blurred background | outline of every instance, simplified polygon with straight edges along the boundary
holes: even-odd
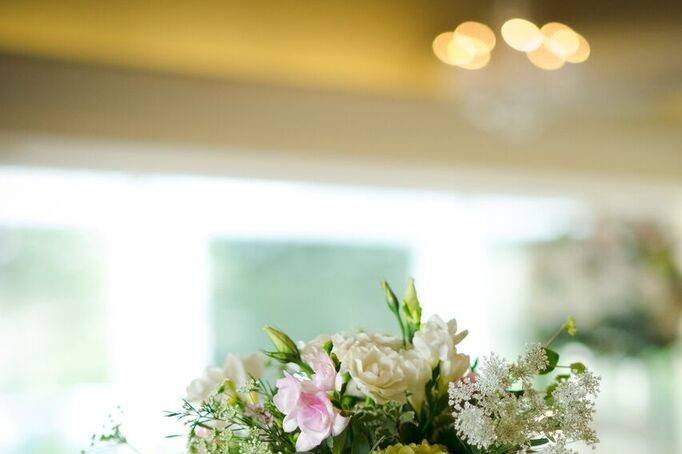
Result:
[[[378,282],[385,277],[400,292],[409,276],[415,276],[426,313],[455,318],[472,333],[462,346],[475,357],[495,350],[512,357],[525,342],[548,338],[569,314],[577,317],[579,337],[559,340],[563,355],[583,358],[604,378],[598,416],[602,453],[682,453],[681,244],[682,228],[682,3],[667,0],[594,2],[428,0],[118,2],[0,1],[0,451],[4,453],[77,453],[118,405],[129,441],[144,453],[180,453],[183,441],[163,438],[181,430],[163,417],[161,411],[178,408],[185,386],[209,364],[220,364],[226,352],[248,352],[268,346],[260,327],[270,322],[300,340],[351,326],[394,331]],[[536,67],[500,39],[500,25],[511,17],[567,23],[590,41],[588,61],[549,72]],[[432,54],[433,37],[469,19],[487,23],[499,37],[489,64],[476,72],[444,65]]]

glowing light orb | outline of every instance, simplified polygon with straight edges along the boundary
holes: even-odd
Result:
[[[511,47],[517,50],[525,52],[530,52],[539,48],[543,41],[543,35],[535,24],[527,20],[518,18],[508,20],[504,23],[501,29],[502,36],[505,42]]]

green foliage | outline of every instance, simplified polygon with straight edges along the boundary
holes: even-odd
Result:
[[[244,454],[252,452],[294,452],[295,435],[285,432],[281,424],[283,416],[272,400],[277,390],[263,380],[252,380],[251,384],[241,391],[257,395],[260,406],[251,405],[243,400],[231,389],[222,386],[210,397],[198,406],[185,401],[181,410],[176,412],[167,412],[165,416],[177,419],[189,427],[188,450],[213,454]],[[200,428],[213,431],[214,436],[211,442],[197,436],[196,431]],[[219,430],[215,429],[216,423],[225,428]],[[248,434],[239,429],[250,427]]]
[[[556,367],[558,363],[560,357],[558,353],[548,348],[543,348],[544,351],[549,363],[541,372],[540,370],[540,375],[545,375],[551,373]]]
[[[92,435],[90,441],[88,448],[81,450],[81,454],[100,452],[104,449],[109,449],[121,446],[127,446],[129,450],[139,454],[139,451],[129,443],[121,428],[122,426],[120,422],[117,422],[115,416],[109,415],[107,419],[107,423],[103,427],[101,432]]]
[[[420,328],[422,311],[417,295],[414,283],[414,279],[411,278],[408,282],[408,284],[403,302],[402,310],[407,330],[408,340],[411,342],[414,335]]]
[[[575,363],[570,364],[570,368],[573,373],[576,374],[581,374],[585,372],[586,368],[586,367],[583,363],[579,362],[575,362]]]
[[[399,302],[395,294],[387,282],[383,280],[382,285],[384,289],[386,302],[390,311],[394,314],[398,322],[401,332],[403,340],[403,345],[406,346],[410,344],[415,334],[419,329],[421,325],[421,320],[422,310],[419,302],[414,284],[414,279],[410,279],[402,303]]]
[[[382,281],[382,286],[385,292],[386,302],[390,311],[394,314],[398,322],[400,329],[404,346],[407,345],[407,330],[403,319],[400,312],[400,304],[395,294],[389,285],[386,281]]]

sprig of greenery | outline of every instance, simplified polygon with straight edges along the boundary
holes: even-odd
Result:
[[[105,450],[109,450],[112,446],[126,446],[133,452],[140,454],[140,451],[130,444],[123,432],[121,428],[122,424],[116,420],[112,414],[107,416],[107,421],[100,433],[92,434],[88,448],[81,450],[81,454],[91,454]],[[120,408],[116,410],[120,413]]]
[[[385,293],[386,302],[390,311],[394,314],[398,322],[401,332],[404,347],[411,343],[415,333],[421,328],[421,321],[422,309],[419,302],[414,284],[414,279],[410,279],[402,302],[399,301],[389,284],[385,281],[381,282]]]

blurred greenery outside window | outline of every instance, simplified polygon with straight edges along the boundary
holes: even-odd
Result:
[[[21,392],[33,388],[62,388],[79,382],[101,382],[107,380],[105,325],[105,309],[101,296],[102,266],[96,238],[85,233],[51,229],[14,229],[2,228],[0,234],[0,337],[5,348],[3,364],[13,364],[0,375],[0,386],[5,390]]]
[[[268,347],[268,341],[261,329],[266,324],[276,326],[297,340],[307,341],[322,333],[331,333],[354,328],[377,330],[395,334],[395,323],[386,309],[380,282],[385,279],[401,290],[407,281],[411,265],[410,250],[392,246],[377,245],[216,239],[211,243],[212,285],[212,316],[215,360],[220,363],[228,352],[246,353]]]
[[[0,378],[0,394],[15,416],[28,415],[34,424],[24,425],[22,430],[31,430],[31,436],[25,437],[17,452],[46,453],[72,452],[75,447],[66,445],[59,433],[54,432],[60,413],[61,400],[72,386],[83,383],[102,383],[108,379],[105,319],[105,308],[102,298],[102,262],[97,238],[87,233],[69,230],[34,228],[0,228],[0,343],[0,352],[3,368]]]

